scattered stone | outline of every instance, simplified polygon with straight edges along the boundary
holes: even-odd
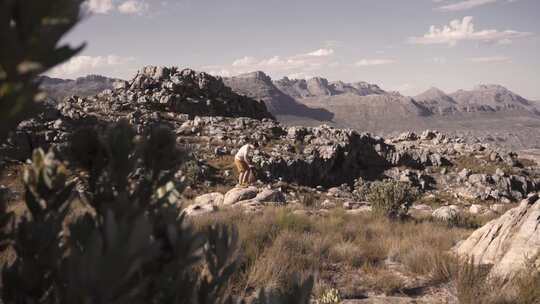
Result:
[[[459,215],[459,207],[455,206],[456,205],[453,205],[449,206],[444,206],[439,208],[434,211],[433,210],[432,216],[437,219],[444,221],[452,221],[456,219]]]
[[[250,187],[246,188],[234,188],[227,192],[224,197],[223,204],[224,205],[232,205],[241,201],[248,200],[252,199],[256,197],[258,193],[258,189],[255,187]]]
[[[270,202],[275,203],[282,203],[280,204],[286,203],[286,199],[284,194],[281,191],[277,190],[265,189],[258,193],[254,199],[254,200],[262,203],[266,203]]]

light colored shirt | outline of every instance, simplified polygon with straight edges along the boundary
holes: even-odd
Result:
[[[236,154],[235,157],[235,159],[243,161],[249,164],[250,164],[249,156],[251,155],[251,151],[255,148],[250,144],[245,144],[247,145],[242,146]]]

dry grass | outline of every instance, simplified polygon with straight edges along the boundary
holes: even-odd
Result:
[[[382,293],[386,295],[392,295],[401,292],[404,288],[406,284],[404,278],[392,271],[385,269],[381,268],[365,267],[364,270],[366,275],[364,283],[370,290]]]
[[[196,226],[200,228],[213,223],[234,224],[238,229],[243,253],[241,271],[235,283],[235,290],[241,292],[271,285],[280,288],[287,288],[296,278],[292,274],[318,273],[320,277],[332,279],[331,270],[335,265],[364,273],[363,288],[372,288],[383,293],[395,293],[401,288],[402,279],[387,271],[385,261],[389,260],[401,263],[413,274],[428,274],[433,273],[440,282],[443,270],[432,271],[433,265],[447,265],[440,261],[443,254],[471,232],[469,230],[451,227],[434,222],[392,221],[382,217],[374,217],[370,214],[360,215],[349,215],[339,208],[325,216],[315,216],[297,215],[285,208],[267,208],[263,214],[247,215],[235,210],[221,212],[194,219]]]

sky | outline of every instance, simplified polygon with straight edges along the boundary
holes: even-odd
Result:
[[[285,76],[291,78],[308,78],[316,76],[349,82],[364,81],[377,84],[384,89],[400,91],[404,95],[415,95],[435,86],[449,93],[459,89],[470,89],[479,84],[500,84],[529,99],[540,100],[540,0],[188,0],[88,0],[84,4],[85,18],[62,42],[76,46],[86,42],[86,48],[79,55],[48,73],[54,77],[73,78],[93,73],[130,80],[142,66],[150,65],[187,67],[221,76],[230,76],[261,70],[276,80]]]

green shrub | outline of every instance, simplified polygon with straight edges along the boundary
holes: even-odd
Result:
[[[367,198],[371,204],[374,212],[377,214],[386,216],[392,219],[397,219],[404,218],[408,213],[408,211],[413,202],[418,198],[418,191],[407,183],[403,183],[392,180],[383,180],[385,181],[376,182],[371,185]]]

